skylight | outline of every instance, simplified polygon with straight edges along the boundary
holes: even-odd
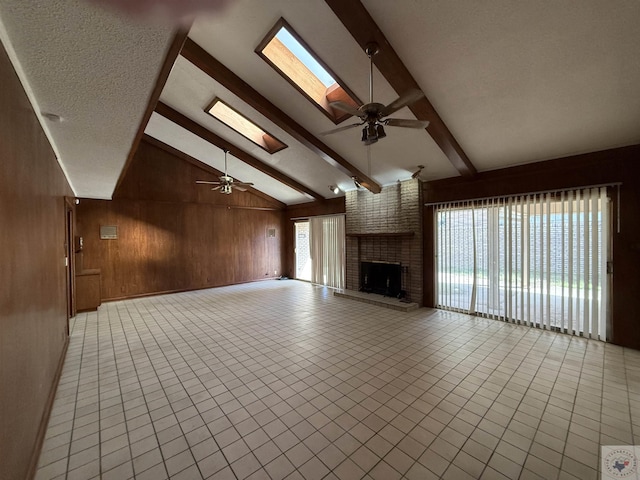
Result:
[[[269,64],[315,105],[336,124],[350,116],[346,113],[332,109],[329,103],[340,100],[357,108],[360,103],[356,96],[344,86],[322,61],[314,54],[306,44],[284,20],[280,19],[274,27],[257,48],[256,52]]]
[[[286,148],[287,146],[219,99],[217,97],[205,111],[225,124],[271,154]]]
[[[309,69],[324,86],[328,88],[336,83],[335,79],[320,64],[291,34],[283,25],[278,32],[275,37],[283,43],[295,56],[299,60]]]

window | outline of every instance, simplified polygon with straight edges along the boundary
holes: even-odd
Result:
[[[336,124],[351,116],[346,113],[332,108],[329,103],[335,101],[341,101],[357,108],[362,104],[355,95],[331,71],[326,64],[319,59],[282,17],[255,50],[260,56]]]
[[[262,129],[222,101],[217,97],[205,111],[243,136],[271,154],[275,153],[287,147],[286,145]]]
[[[436,208],[437,302],[439,307],[605,340],[606,335],[608,211],[606,188],[594,188],[556,194],[543,194],[441,205]]]

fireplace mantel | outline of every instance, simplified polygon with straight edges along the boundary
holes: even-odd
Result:
[[[347,233],[346,236],[349,237],[365,238],[386,237],[413,237],[416,233],[412,231],[406,231],[404,232],[385,232],[363,233]]]

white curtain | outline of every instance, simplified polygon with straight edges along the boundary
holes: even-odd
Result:
[[[344,288],[345,282],[345,220],[344,215],[310,217],[310,228],[309,232],[310,238],[311,268],[311,282],[337,288]]]
[[[557,329],[568,333],[606,340],[607,279],[606,274],[609,229],[607,193],[604,187],[556,193],[549,193],[461,203],[442,204],[436,207],[437,302],[439,307],[550,329]]]

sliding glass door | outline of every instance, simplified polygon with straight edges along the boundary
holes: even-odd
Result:
[[[554,194],[545,194],[440,205],[436,208],[437,302],[439,307],[588,336],[606,340],[607,279],[606,274],[609,229],[607,188],[594,188]]]

